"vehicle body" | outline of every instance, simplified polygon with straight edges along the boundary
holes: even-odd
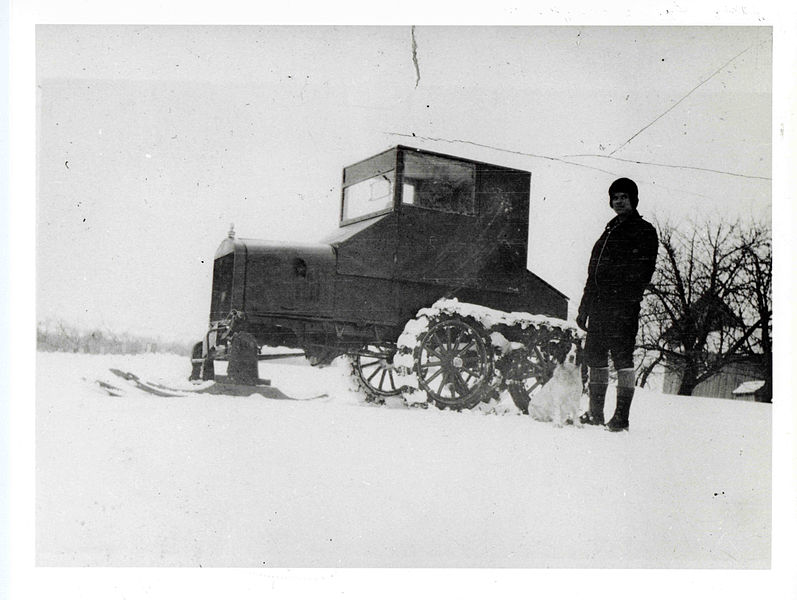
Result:
[[[203,378],[212,378],[212,361],[229,358],[229,342],[233,335],[246,332],[258,346],[284,346],[301,349],[313,362],[328,362],[338,355],[355,353],[370,345],[389,350],[416,312],[442,298],[452,298],[502,311],[522,311],[566,319],[567,297],[527,269],[531,176],[529,172],[398,145],[386,151],[343,169],[340,221],[338,232],[317,243],[289,243],[229,237],[220,244],[214,259],[209,331],[194,353],[195,377],[200,364]]]

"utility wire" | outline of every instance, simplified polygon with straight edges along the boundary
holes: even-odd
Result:
[[[609,159],[622,162],[671,168],[695,170],[744,178],[771,181],[770,177],[750,175],[701,167],[685,165],[675,165],[620,158],[609,155],[593,154],[586,154],[566,155],[559,157],[523,152],[460,139],[452,139],[421,136],[414,134],[405,134],[394,132],[383,132],[384,134],[421,140],[450,143],[459,143],[498,151],[511,154],[553,161],[615,175],[615,172],[565,159],[572,158],[588,158],[586,157]]]
[[[459,143],[494,150],[511,154],[557,162],[603,173],[618,177],[620,173],[556,157],[512,150],[495,146],[473,142],[468,140],[440,138],[393,132],[382,132],[382,134],[421,140],[450,143]],[[717,198],[685,189],[674,188],[652,181],[645,181],[662,189],[690,196],[714,200]],[[604,158],[627,162],[637,162],[603,155],[594,155]],[[720,174],[754,178],[755,177],[717,171]],[[679,166],[673,166],[673,168],[683,168],[688,169],[697,167]]]
[[[623,148],[639,135],[654,124],[663,117],[670,112],[694,92],[703,85],[714,77],[735,60],[759,44],[760,43],[756,43],[743,50],[729,60],[690,90],[690,91],[652,121],[643,127],[607,156],[611,156]]]
[[[587,157],[608,159],[635,164],[655,166],[669,168],[695,170],[744,178],[771,181],[771,177],[751,175],[702,167],[683,165],[679,165],[651,162],[620,158],[609,155],[595,154],[576,154],[574,155],[566,155],[562,158],[587,158]]]
[[[381,132],[387,135],[430,141],[452,143],[459,143],[498,151],[510,154],[524,156],[558,162],[601,172],[608,174],[615,175],[614,172],[576,162],[566,160],[562,158],[518,151],[460,139],[453,139],[439,138],[424,136],[418,136],[414,134],[406,134],[395,132]]]

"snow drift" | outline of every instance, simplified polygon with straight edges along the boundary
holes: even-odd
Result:
[[[37,446],[36,549],[38,566],[426,567],[528,567],[769,568],[770,562],[771,514],[771,406],[738,401],[668,396],[639,389],[631,411],[631,431],[617,435],[594,427],[558,429],[518,414],[516,410],[456,412],[370,405],[350,389],[347,365],[339,361],[326,369],[311,368],[302,358],[261,364],[261,375],[294,399],[326,395],[309,401],[194,394],[159,398],[112,378],[110,367],[135,373],[164,386],[188,390],[189,359],[171,355],[105,356],[39,353],[37,368]],[[114,381],[124,393],[112,397],[96,381]],[[607,412],[613,409],[610,389]]]

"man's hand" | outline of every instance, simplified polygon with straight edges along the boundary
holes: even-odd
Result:
[[[588,315],[585,313],[579,313],[576,319],[576,323],[578,327],[584,331],[587,331],[587,327]]]

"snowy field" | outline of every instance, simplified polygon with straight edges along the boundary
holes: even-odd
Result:
[[[156,397],[109,373],[114,367],[168,387],[190,389],[188,359],[171,355],[103,356],[39,353],[37,358],[36,457],[36,558],[38,566],[337,567],[693,568],[750,569],[770,568],[771,510],[771,406],[737,401],[670,396],[638,390],[631,412],[631,431],[617,435],[597,428],[556,428],[515,413],[456,412],[370,405],[351,389],[344,363],[315,369],[299,358],[261,364],[261,373],[283,392],[301,400],[198,394],[176,397]],[[112,397],[97,380],[118,386]],[[609,390],[607,413],[611,414],[613,390]]]

